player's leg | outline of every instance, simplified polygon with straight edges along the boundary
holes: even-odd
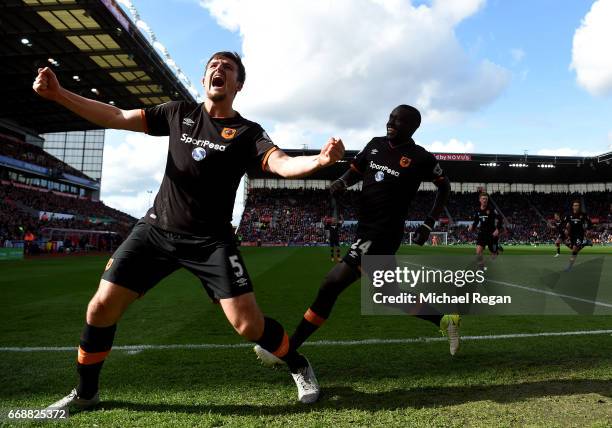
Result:
[[[573,236],[571,239],[572,244],[571,249],[571,254],[568,265],[565,270],[569,271],[572,269],[577,258],[577,256],[581,249],[583,248],[581,244],[583,240],[582,237],[574,238]]]
[[[292,372],[294,372],[307,365],[306,359],[294,351],[290,352],[289,340],[288,336],[280,323],[270,317],[265,317],[258,306],[253,291],[233,298],[220,299],[221,306],[228,320],[238,334],[246,339],[259,345],[280,359],[286,362]]]
[[[491,254],[491,260],[495,260],[499,253],[499,249],[498,238],[496,237],[492,237],[489,241],[488,246],[487,246]]]
[[[97,394],[99,385],[99,376],[104,362],[112,347],[117,323],[130,304],[138,298],[139,294],[134,291],[102,279],[95,294],[88,304],[86,316],[86,323],[81,334],[77,362],[77,371],[79,375],[79,385],[76,392],[80,398],[89,399]]]
[[[484,245],[478,243],[476,247],[477,263],[479,269],[485,268],[484,267],[484,258],[483,254],[484,250]]]
[[[254,294],[250,292],[233,298],[221,299],[220,303],[227,318],[237,332],[246,339],[257,344],[261,348],[287,364],[298,389],[298,399],[303,403],[313,403],[319,398],[320,388],[312,367],[307,359],[289,346],[289,339],[282,325],[272,318],[265,317],[257,305]]]
[[[386,305],[400,310],[408,315],[416,317],[429,322],[435,325],[443,335],[447,337],[449,342],[449,353],[454,356],[458,352],[460,345],[460,332],[461,316],[457,314],[443,314],[433,306],[428,304],[396,304],[386,303]],[[401,291],[398,283],[393,282],[385,284],[382,288],[378,288],[376,292],[381,292],[385,295],[398,295]],[[389,257],[385,263],[386,266],[377,267],[377,270],[393,271],[397,268],[397,263],[394,257]],[[388,253],[395,253],[398,247],[387,248]],[[373,248],[379,254],[383,253],[379,249]]]
[[[359,271],[354,267],[345,262],[341,262],[335,266],[328,272],[320,286],[314,301],[306,311],[304,315],[290,339],[290,343],[291,349],[297,349],[313,334],[322,326],[329,317],[338,297],[343,291],[360,277]]]
[[[72,406],[80,408],[89,408],[98,403],[99,376],[104,362],[111,350],[118,321],[131,303],[164,278],[179,267],[160,253],[151,238],[151,226],[140,221],[134,228],[129,236],[115,252],[109,261],[102,276],[98,289],[90,301],[86,312],[86,323],[82,331],[77,359],[77,371],[79,375],[79,385],[67,396],[49,407],[60,408]]]
[[[319,394],[319,387],[311,366],[305,358],[289,347],[289,339],[283,327],[276,320],[264,316],[256,301],[251,280],[239,251],[230,234],[225,238],[196,240],[186,244],[178,262],[198,277],[211,298],[219,302],[228,320],[239,335],[263,348],[276,358],[280,359],[287,364],[298,387],[298,398],[305,403],[317,401]]]
[[[274,320],[265,317],[257,305],[250,277],[240,253],[230,237],[226,239],[211,239],[189,243],[183,251],[179,261],[181,265],[194,274],[200,279],[204,288],[212,299],[219,302],[228,320],[238,334],[250,341],[255,342],[279,357],[284,357],[288,351],[288,338],[279,323]]]
[[[554,257],[558,257],[560,256],[561,238],[559,237],[557,237],[556,241],[555,239],[556,253]]]

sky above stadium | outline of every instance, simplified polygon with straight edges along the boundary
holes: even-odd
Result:
[[[262,124],[280,148],[320,148],[329,136],[340,136],[348,149],[361,149],[372,137],[384,134],[387,116],[394,106],[405,103],[420,108],[424,121],[414,137],[417,142],[435,152],[520,153],[555,155],[593,155],[612,150],[612,57],[609,46],[612,35],[612,0],[560,2],[556,0],[442,0],[438,1],[378,0],[201,0],[131,0],[143,19],[202,94],[200,81],[206,61],[214,51],[233,50],[242,54],[247,73],[246,85],[234,104],[243,116]],[[101,197],[108,204],[138,217],[143,215],[156,194],[163,175],[168,139],[118,131],[107,131]],[[240,189],[234,216],[236,223],[242,210],[242,193]]]

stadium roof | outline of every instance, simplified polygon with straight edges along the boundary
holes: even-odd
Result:
[[[612,169],[610,156],[584,157],[545,156],[493,154],[434,153],[451,181],[477,183],[518,183],[549,184],[560,183],[564,184],[612,182]],[[311,179],[334,180],[346,171],[350,162],[358,152],[354,151],[346,151],[343,160],[328,168],[322,169],[307,178]],[[319,154],[319,150],[300,150],[290,149],[284,151],[291,156]],[[274,175],[257,170],[249,174],[250,178],[274,178]]]
[[[44,100],[36,95],[31,88],[38,67],[50,66],[54,71],[64,87],[79,94],[105,102],[112,102],[120,108],[135,108],[162,103],[171,100],[184,100],[195,101],[188,89],[184,86],[114,0],[4,0],[0,6],[0,15],[2,40],[0,44],[0,72],[3,78],[1,94],[3,99],[0,116],[40,133],[93,129],[97,126],[78,117],[57,104]]]

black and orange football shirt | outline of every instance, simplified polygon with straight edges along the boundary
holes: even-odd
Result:
[[[153,206],[144,217],[145,221],[167,231],[191,235],[209,236],[225,230],[230,225],[237,189],[242,176],[251,168],[265,168],[269,155],[277,148],[260,125],[244,118],[237,113],[235,117],[219,119],[210,117],[202,104],[176,101],[163,104],[142,110],[145,132],[154,136],[169,136],[169,143],[165,173]]]

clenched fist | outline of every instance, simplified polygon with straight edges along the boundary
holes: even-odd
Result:
[[[50,68],[47,67],[38,69],[38,74],[33,84],[33,89],[36,93],[44,98],[51,100],[55,100],[57,97],[61,87],[55,74]]]

